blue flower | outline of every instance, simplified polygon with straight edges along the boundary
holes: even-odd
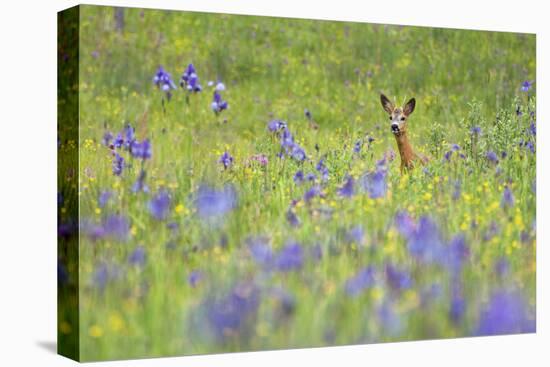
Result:
[[[223,189],[219,190],[206,186],[200,186],[195,197],[195,205],[199,216],[204,219],[221,216],[227,213],[236,207],[237,201],[237,196],[233,186],[225,186]]]
[[[114,140],[113,143],[114,148],[118,148],[117,149],[122,147],[124,143],[124,140],[121,133],[119,133]]]
[[[128,262],[132,265],[141,267],[145,265],[146,261],[146,251],[144,247],[142,246],[138,246],[132,252],[129,256],[128,258]]]
[[[213,100],[211,104],[211,107],[213,111],[217,114],[228,108],[228,104],[227,101],[222,100],[222,98],[218,91],[215,91],[213,95]]]
[[[391,264],[386,264],[385,269],[386,280],[392,289],[400,291],[401,290],[407,289],[411,287],[413,283],[412,277],[409,272],[405,270],[401,270]]]
[[[293,178],[294,182],[297,184],[301,184],[304,180],[304,174],[302,170],[298,170],[295,174]]]
[[[289,208],[286,213],[286,218],[289,223],[291,226],[296,227],[300,225],[300,222],[298,218],[294,212],[291,208]]]
[[[150,159],[152,155],[151,149],[151,144],[149,140],[150,139],[146,139],[141,143],[140,143],[136,140],[133,141],[130,147],[130,152],[133,157],[136,158],[144,160]]]
[[[202,91],[202,87],[199,83],[199,78],[195,68],[191,62],[183,73],[180,80],[180,86],[186,89],[191,92],[198,92]]]
[[[248,337],[251,331],[252,324],[250,321],[257,312],[260,305],[260,291],[254,284],[246,283],[236,285],[226,296],[218,300],[212,301],[207,301],[203,308],[206,309],[208,324],[215,337],[218,342],[223,342],[227,339],[232,339],[236,336],[243,338]]]
[[[466,260],[470,255],[470,251],[465,238],[464,234],[456,234],[451,240],[447,247],[447,263],[452,273],[456,275],[462,270],[463,265]]]
[[[287,124],[285,121],[279,120],[273,120],[268,123],[268,130],[271,132],[277,132],[283,130],[287,128]]]
[[[419,222],[416,228],[407,238],[407,247],[411,255],[422,261],[429,263],[441,260],[441,256],[443,255],[443,244],[438,226],[432,219],[426,216],[419,218]]]
[[[102,227],[104,234],[113,238],[120,241],[126,241],[129,235],[130,227],[128,220],[124,216],[120,215],[111,215],[103,220]]]
[[[372,287],[375,283],[375,270],[373,266],[369,266],[360,270],[356,275],[348,279],[345,284],[345,292],[350,296],[356,296],[363,292],[367,288]]]
[[[224,169],[226,169],[230,167],[232,165],[233,161],[233,158],[226,150],[221,156],[219,160],[219,164],[220,162],[224,167]]]
[[[115,152],[114,157],[112,164],[112,170],[114,175],[120,176],[125,166],[125,161],[123,157],[117,153],[116,154]]]
[[[329,171],[325,164],[325,159],[323,156],[319,161],[316,166],[316,170],[321,174],[321,177],[322,181],[327,181],[329,176]]]
[[[304,193],[304,199],[306,202],[310,202],[313,198],[320,195],[321,193],[321,189],[319,185],[314,185]]]
[[[481,128],[479,126],[475,126],[471,128],[470,131],[471,134],[476,136],[481,134]]]
[[[338,189],[338,194],[343,197],[347,197],[348,198],[353,196],[354,194],[354,182],[353,177],[348,175],[345,182],[342,187]]]
[[[488,161],[495,164],[499,162],[499,160],[497,154],[493,151],[487,151],[486,153],[486,157]]]
[[[191,286],[191,287],[195,288],[200,281],[202,280],[203,276],[202,272],[198,271],[199,270],[195,270],[191,272],[188,277],[188,282]]]
[[[406,238],[411,237],[416,230],[416,224],[414,220],[406,211],[401,211],[396,213],[394,221],[397,229],[400,234]]]
[[[166,219],[169,213],[170,206],[171,202],[170,195],[165,191],[161,191],[154,197],[148,202],[148,208],[150,213],[154,218],[158,220],[162,220]]]
[[[359,245],[362,244],[365,237],[365,232],[362,226],[358,225],[353,227],[346,233],[346,241],[350,243],[355,243]]]
[[[306,155],[305,151],[299,145],[295,144],[294,144],[291,150],[291,157],[297,161],[302,162],[300,161],[304,161],[307,158]]]
[[[506,186],[503,192],[503,195],[501,201],[501,205],[503,208],[512,207],[514,206],[515,199],[513,194],[509,186]]]
[[[456,324],[461,323],[465,314],[466,308],[466,303],[464,298],[460,292],[456,291],[452,291],[451,298],[449,313],[450,319]]]
[[[521,86],[521,91],[526,92],[530,90],[534,82],[526,80],[526,81],[523,82]]]
[[[361,140],[357,140],[354,145],[353,152],[356,153],[360,153],[362,148],[363,143],[362,142]]]
[[[387,188],[386,179],[386,171],[380,168],[373,172],[369,172],[363,175],[360,180],[362,186],[364,190],[368,192],[370,198],[374,199],[377,198],[381,198],[385,196]]]
[[[112,139],[113,139],[113,135],[110,131],[106,131],[103,136],[102,140],[102,144],[105,146],[109,146]]]
[[[105,207],[112,196],[112,192],[108,191],[101,191],[98,198],[98,205],[100,208],[104,208]]]
[[[503,290],[493,293],[486,307],[481,311],[476,332],[477,335],[493,335],[519,333],[531,333],[535,332],[536,328],[535,316],[533,312],[520,294],[516,292]]]
[[[135,129],[132,127],[130,123],[127,123],[124,128],[124,132],[125,138],[124,145],[127,150],[130,150],[135,140]]]
[[[132,188],[132,192],[136,193],[139,192],[149,192],[149,189],[145,182],[146,176],[146,171],[142,169],[140,172],[138,177],[136,181],[133,185]]]
[[[167,98],[169,101],[172,95],[171,90],[177,89],[176,85],[173,82],[169,73],[165,71],[163,67],[160,65],[157,71],[153,78],[153,82],[157,87],[159,89],[166,93]]]
[[[303,248],[297,243],[289,243],[278,253],[275,259],[275,266],[277,270],[284,272],[301,269],[304,259]]]
[[[460,180],[456,180],[454,183],[454,189],[452,195],[452,199],[455,201],[459,199],[461,195],[461,184]]]
[[[273,252],[269,244],[268,239],[261,237],[257,238],[248,239],[248,247],[251,255],[255,262],[264,267],[268,268],[271,266],[273,259]]]

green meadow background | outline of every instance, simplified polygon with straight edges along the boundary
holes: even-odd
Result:
[[[478,335],[478,326],[496,291],[520,295],[528,318],[534,319],[535,279],[536,154],[524,145],[536,139],[530,130],[535,121],[535,86],[522,92],[522,82],[535,80],[535,35],[234,15],[80,6],[79,140],[60,141],[60,154],[79,153],[78,199],[81,222],[98,223],[112,214],[126,217],[130,225],[127,241],[80,235],[79,296],[79,329],[69,320],[59,320],[61,333],[80,333],[80,359],[95,360],[460,337]],[[459,281],[463,304],[458,322],[451,317],[453,284],[449,270],[436,264],[425,264],[412,256],[394,220],[396,213],[405,211],[416,220],[426,215],[433,219],[446,245],[455,235],[464,234],[469,251]],[[402,175],[395,140],[378,98],[381,91],[400,104],[415,96],[417,105],[407,124],[412,147],[430,157],[429,164]],[[258,289],[258,304],[220,338],[212,335],[208,304],[244,287]],[[265,236],[275,253],[291,240],[300,244],[306,255],[302,267],[290,272],[267,272],[253,260],[246,239]],[[142,163],[123,152],[127,165],[119,177],[112,173],[112,151],[101,142],[106,130],[116,135],[129,123],[135,127],[137,140],[150,138],[153,158]],[[214,224],[199,219],[193,198],[202,183],[215,187],[232,184],[238,195],[237,207]],[[349,175],[357,180],[393,151],[397,157],[387,164],[387,193],[376,200],[359,191],[349,199],[337,193]],[[272,119],[283,119],[309,158],[304,162],[278,158],[280,140],[266,129]],[[310,183],[298,185],[292,180],[297,170],[318,174],[314,166],[324,155],[330,178],[321,184],[323,195],[307,203],[302,198]],[[377,283],[353,297],[346,293],[346,282],[366,266],[377,268]],[[170,193],[170,213],[165,221],[155,220],[148,211],[148,202],[162,189]],[[393,290],[383,276],[387,263],[409,272],[413,285],[403,290]],[[189,95],[179,87],[179,77],[190,62],[195,66],[204,91]],[[169,102],[151,81],[161,64],[178,87]],[[220,80],[226,85],[222,95],[230,107],[217,116],[210,108],[213,90],[206,82]],[[148,193],[131,191],[142,167],[147,173]],[[145,264],[132,264],[127,260],[139,245],[145,249]],[[234,159],[233,165],[225,170],[218,160],[226,150]],[[110,268],[105,287],[96,285],[101,266]],[[250,163],[249,157],[263,153],[269,161],[266,167]],[[98,198],[104,190],[113,193],[107,205],[99,206]],[[290,206],[301,224],[292,227],[286,219]],[[359,226],[365,233],[361,239],[349,239],[348,233]],[[513,205],[502,204],[506,186],[514,195]],[[323,250],[319,261],[308,256],[313,248]],[[202,275],[194,287],[188,280],[194,271]],[[460,146],[447,162],[445,155],[454,143]],[[308,108],[318,129],[313,128],[303,112]],[[503,261],[509,268],[503,275],[494,268]],[[488,151],[497,153],[498,164],[485,158]],[[479,138],[472,138],[471,127],[481,128]],[[352,151],[357,140],[363,143],[360,154]]]

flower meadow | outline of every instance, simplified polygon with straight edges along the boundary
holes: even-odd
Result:
[[[59,290],[77,289],[78,298],[58,311],[60,337],[77,335],[81,360],[97,360],[387,342],[535,332],[536,218],[536,114],[535,39],[534,35],[150,10],[81,6],[78,95],[79,133],[59,138],[59,238],[77,245],[80,263],[73,263],[63,250],[58,257]],[[428,164],[401,174],[398,149],[378,97],[381,90],[403,102],[414,95],[418,104],[407,125],[413,148],[430,158]]]

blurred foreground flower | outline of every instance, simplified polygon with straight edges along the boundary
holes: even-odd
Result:
[[[225,186],[223,189],[219,190],[206,186],[200,186],[198,190],[194,201],[198,214],[201,218],[206,219],[221,216],[235,208],[237,203],[237,197],[235,189],[231,186]]]
[[[165,191],[161,191],[154,197],[150,200],[148,204],[148,208],[150,213],[155,219],[159,220],[163,220],[167,218],[169,211],[171,202],[170,195]]]
[[[526,301],[520,293],[508,291],[498,291],[493,294],[485,307],[480,314],[478,326],[476,332],[477,335],[493,335],[517,333],[530,333],[535,332],[536,328],[534,309],[530,309]]]

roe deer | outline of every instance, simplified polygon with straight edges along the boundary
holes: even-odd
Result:
[[[412,169],[417,161],[423,164],[427,163],[428,158],[415,153],[408,139],[407,132],[407,120],[414,110],[416,102],[415,98],[411,98],[405,105],[404,107],[395,107],[393,103],[383,94],[380,94],[380,101],[385,111],[389,114],[389,118],[391,123],[391,130],[395,137],[400,155],[401,163],[401,172]]]

